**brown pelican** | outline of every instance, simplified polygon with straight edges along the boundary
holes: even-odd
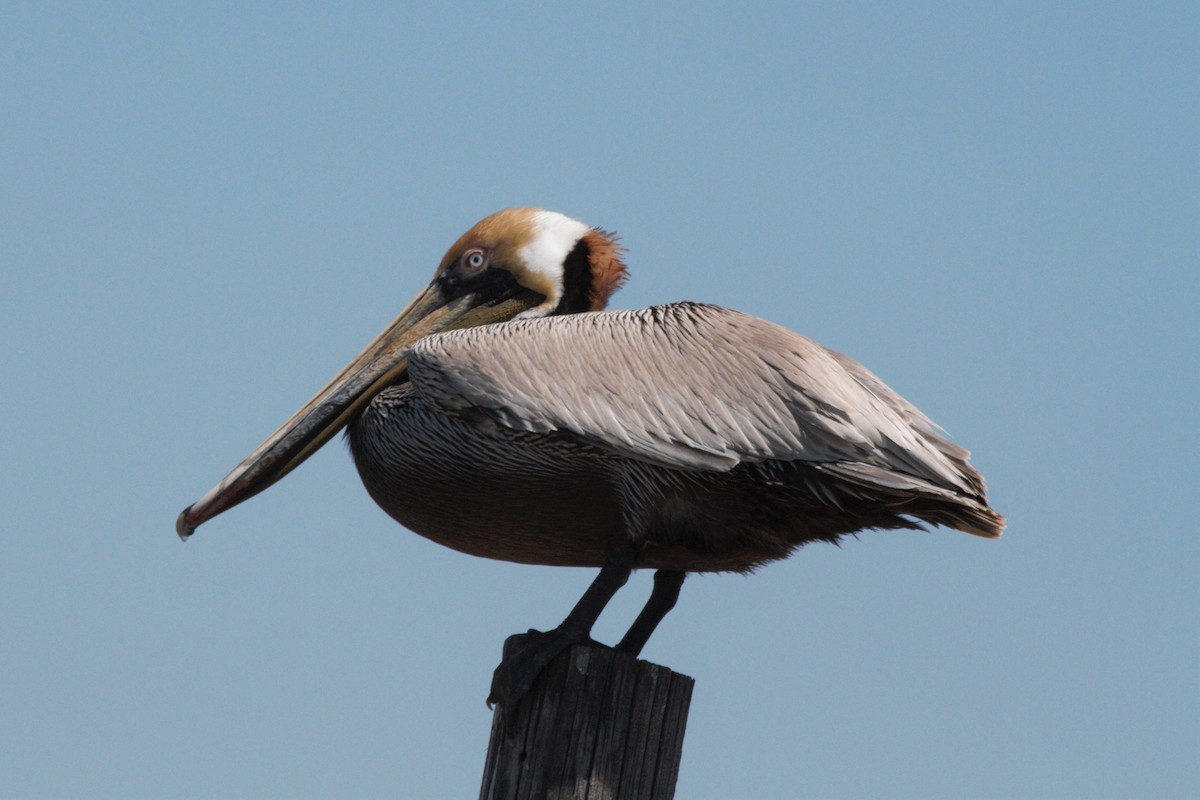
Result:
[[[990,538],[1000,536],[1005,520],[987,505],[983,478],[968,462],[968,452],[948,441],[924,415],[858,363],[781,327],[722,307],[686,302],[629,311],[601,311],[627,276],[616,236],[553,212],[514,207],[480,220],[447,251],[431,282],[359,356],[217,485],[178,517],[177,532],[185,540],[198,525],[277,482],[345,426],[357,468],[373,500],[404,526],[443,545],[474,555],[529,564],[600,567],[600,573],[561,625],[550,632],[530,631],[510,649],[494,675],[490,700],[510,704],[522,695],[542,666],[571,644],[585,641],[604,606],[637,567],[656,569],[651,597],[617,648],[636,655],[676,600],[687,572],[748,571],[814,540],[831,541],[863,529],[921,528],[923,521]]]

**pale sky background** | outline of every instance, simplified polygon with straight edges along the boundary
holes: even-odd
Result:
[[[483,699],[507,634],[560,622],[594,573],[489,562],[449,551],[401,529],[370,502],[339,439],[274,488],[178,542],[173,520],[342,367],[428,279],[445,248],[476,219],[506,205],[539,204],[623,234],[633,275],[615,308],[696,298],[775,320],[862,361],[969,447],[1010,527],[999,543],[948,531],[866,534],[839,547],[813,546],[754,575],[695,578],[643,655],[696,678],[679,798],[1179,798],[1200,796],[1200,537],[1197,528],[1200,361],[1200,141],[1196,3],[690,4],[373,5],[4,3],[0,8],[0,373],[4,377],[0,559],[0,796],[7,798],[474,798],[491,721]],[[650,590],[640,574],[601,619],[598,638],[617,639]]]

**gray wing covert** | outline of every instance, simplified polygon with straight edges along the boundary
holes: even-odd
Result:
[[[940,438],[926,418],[858,364],[779,326],[723,308],[688,302],[631,311],[614,311],[524,320],[430,336],[418,343],[410,358],[410,381],[420,395],[450,413],[478,412],[514,430],[564,433],[631,458],[675,468],[726,471],[743,462],[802,460],[828,466],[848,465],[851,479],[864,479],[864,471],[898,471],[957,490],[971,490],[952,457],[959,449]]]

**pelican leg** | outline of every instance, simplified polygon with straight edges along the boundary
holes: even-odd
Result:
[[[651,596],[625,635],[615,649],[637,656],[640,652],[657,626],[671,609],[675,606],[681,588],[686,576],[685,572],[661,569],[655,572]]]
[[[628,580],[638,553],[632,541],[622,543],[611,549],[599,574],[563,622],[554,630],[543,632],[532,630],[525,634],[511,637],[506,642],[502,661],[494,672],[488,703],[489,707],[498,703],[511,710],[528,690],[539,673],[552,659],[572,645],[591,642],[590,633],[594,624],[609,601]]]

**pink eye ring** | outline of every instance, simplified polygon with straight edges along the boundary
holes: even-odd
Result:
[[[486,251],[480,248],[473,248],[464,252],[460,262],[465,271],[473,274],[482,271],[488,264],[488,255]]]

